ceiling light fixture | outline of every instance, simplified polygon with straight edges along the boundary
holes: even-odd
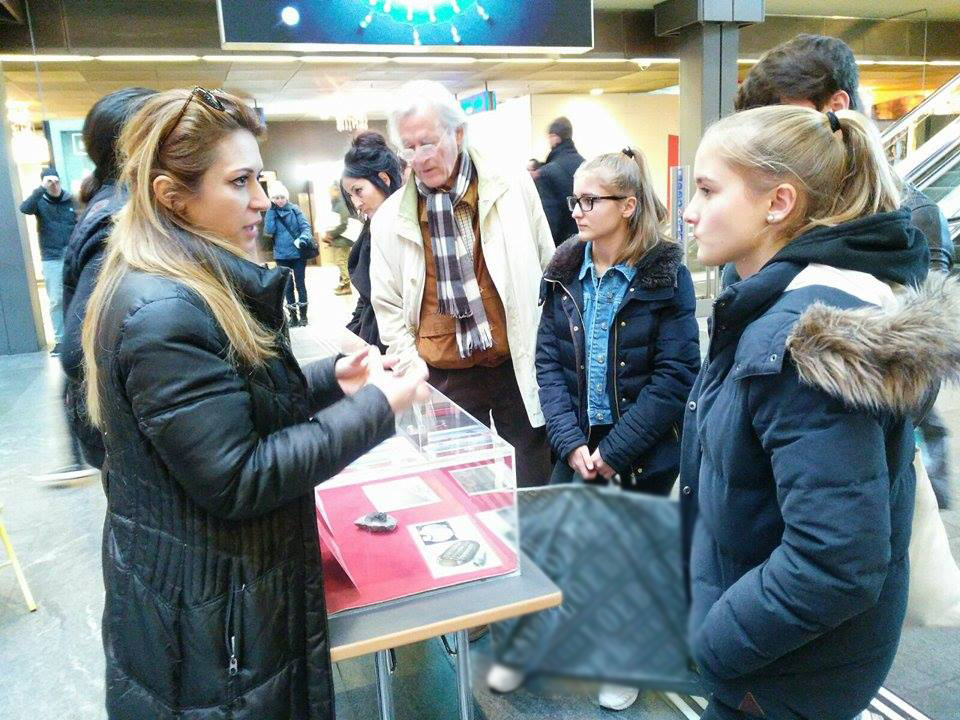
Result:
[[[380,64],[390,62],[391,58],[382,56],[335,56],[313,55],[308,55],[297,58],[302,62],[309,63],[351,64]]]
[[[465,65],[477,63],[477,58],[473,57],[447,56],[399,56],[392,59],[394,63],[403,64],[407,63],[414,64],[454,64]]]
[[[594,88],[590,90],[590,94],[593,96],[599,96],[603,94],[604,92],[605,91],[601,88]]]
[[[651,58],[631,58],[629,61],[638,65],[647,66],[657,64],[669,64],[674,65],[680,62],[679,58],[649,57]]]
[[[17,63],[52,62],[84,62],[93,61],[95,57],[88,55],[44,55],[40,54],[36,55],[26,54],[4,54],[0,56],[0,62]]]
[[[300,57],[293,55],[203,55],[201,60],[208,62],[258,63],[256,62],[268,63],[283,63],[301,61]]]
[[[193,55],[100,55],[95,58],[100,61],[109,62],[142,62],[146,63],[155,62],[198,62],[201,56]]]

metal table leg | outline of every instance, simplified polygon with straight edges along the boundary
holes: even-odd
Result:
[[[375,659],[377,678],[379,708],[381,720],[394,720],[395,715],[394,710],[392,683],[392,674],[390,654],[390,650],[376,651]]]
[[[457,651],[456,655],[460,720],[473,720],[474,699],[472,689],[472,679],[469,650],[468,630],[457,631],[456,638],[456,645]]]

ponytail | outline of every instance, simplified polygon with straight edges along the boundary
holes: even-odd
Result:
[[[711,145],[756,193],[766,192],[782,182],[795,183],[798,195],[796,205],[781,227],[784,234],[792,238],[817,226],[834,226],[866,215],[895,210],[900,205],[900,183],[886,159],[878,133],[871,121],[857,112],[823,113],[806,107],[782,105],[752,109],[729,116],[710,127],[704,137],[701,146]]]

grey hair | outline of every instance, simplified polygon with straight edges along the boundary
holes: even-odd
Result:
[[[391,138],[397,147],[402,146],[397,129],[398,122],[422,109],[431,108],[436,112],[440,123],[444,130],[453,131],[461,127],[463,128],[463,147],[467,147],[467,116],[454,95],[438,82],[430,80],[413,80],[402,85],[398,91],[393,105],[388,114],[388,127]]]

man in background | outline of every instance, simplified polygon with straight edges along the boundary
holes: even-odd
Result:
[[[63,287],[63,254],[77,221],[72,196],[63,189],[57,172],[52,166],[41,170],[41,185],[20,204],[20,213],[36,216],[44,282],[50,305],[50,311],[55,337],[55,345],[50,354],[59,354],[63,331],[63,309],[62,305]]]
[[[562,116],[552,121],[548,128],[547,137],[551,150],[544,164],[537,168],[535,176],[536,185],[555,245],[559,245],[578,231],[577,227],[568,208],[566,198],[573,194],[573,177],[576,170],[584,161],[583,157],[579,154],[572,139],[573,129],[569,119]]]

